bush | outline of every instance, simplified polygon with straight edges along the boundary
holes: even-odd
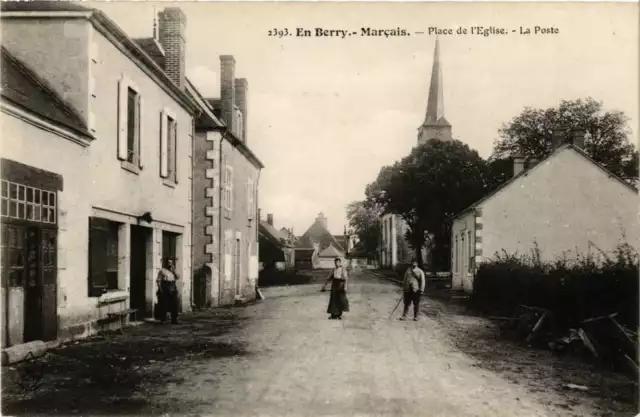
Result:
[[[601,252],[599,259],[594,255],[581,256],[574,260],[563,259],[552,263],[541,262],[538,249],[534,249],[532,256],[521,256],[504,253],[497,255],[494,261],[480,265],[476,274],[471,300],[472,304],[486,313],[501,315],[512,315],[520,304],[549,309],[563,327],[575,326],[582,320],[618,312],[617,321],[635,329],[638,325],[638,286],[639,266],[637,253],[628,245],[621,245],[611,257]]]

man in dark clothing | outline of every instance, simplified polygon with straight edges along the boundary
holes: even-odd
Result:
[[[413,304],[414,316],[414,321],[418,321],[419,317],[419,308],[421,295],[425,289],[426,281],[424,272],[419,268],[417,262],[413,260],[411,267],[405,272],[404,283],[404,311],[400,320],[406,320],[409,310],[411,304]]]

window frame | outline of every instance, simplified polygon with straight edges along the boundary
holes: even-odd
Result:
[[[133,81],[123,74],[118,83],[118,126],[117,155],[121,163],[122,168],[135,174],[139,174],[143,168],[142,145],[144,134],[144,125],[143,121],[144,113],[144,102],[142,91]],[[132,149],[129,148],[129,90],[135,94],[135,103],[134,114],[137,119],[133,125],[134,131],[134,135]]]
[[[88,249],[87,280],[87,286],[88,296],[93,298],[100,297],[108,292],[120,291],[119,272],[121,266],[119,261],[120,241],[120,229],[123,224],[104,218],[93,216],[88,218],[88,224],[87,245]],[[94,245],[99,245],[103,244],[103,248],[97,247],[100,249],[104,249],[104,253],[100,253],[101,259],[94,258]],[[94,269],[95,265],[104,265],[104,270],[98,272]],[[92,240],[97,238],[105,240],[101,241]]]
[[[170,187],[175,187],[178,183],[178,147],[179,123],[176,114],[170,109],[165,107],[161,112],[160,131],[160,177],[163,178],[163,183]],[[173,130],[171,126],[170,122],[173,122]],[[170,130],[174,131],[172,136]]]
[[[58,203],[57,192],[42,188],[27,185],[4,179],[2,179],[0,187],[2,191],[0,198],[0,217],[7,220],[23,221],[48,225],[57,225],[58,219]],[[11,211],[12,207],[15,207],[15,211]],[[16,190],[13,196],[12,190]]]
[[[255,182],[251,177],[247,182],[247,214],[249,222],[249,226],[251,225],[251,221],[255,219],[256,213],[255,200]]]
[[[233,203],[233,183],[234,177],[233,168],[231,165],[225,164],[223,174],[223,193],[224,195],[223,208],[225,212],[225,217],[230,219],[233,213],[234,204]]]

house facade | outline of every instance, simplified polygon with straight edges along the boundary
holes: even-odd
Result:
[[[42,243],[35,256],[49,260],[35,268],[35,293],[47,307],[46,318],[41,326],[50,329],[35,337],[42,340],[75,338],[97,332],[120,312],[136,309],[138,318],[154,317],[156,277],[164,259],[174,259],[178,273],[181,311],[190,311],[192,303],[191,273],[191,154],[197,104],[186,94],[184,79],[184,38],[179,42],[167,41],[165,66],[161,67],[103,13],[74,3],[47,4],[44,8],[41,1],[2,4],[2,44],[8,53],[37,76],[36,84],[50,91],[86,131],[77,139],[52,135],[52,130],[30,122],[28,116],[15,116],[14,103],[3,100],[3,159],[3,185],[8,184],[10,203],[13,189],[18,188],[18,205],[29,204],[28,196],[40,194],[40,216],[49,215],[47,232],[39,231],[36,236]],[[34,255],[28,250],[32,229],[28,226],[12,229],[3,225],[3,230],[14,230],[3,236],[2,245],[23,252],[26,258]],[[168,10],[164,17],[168,25],[183,31],[186,20],[180,10]],[[19,174],[24,168],[60,180],[38,184],[27,183],[30,175]],[[27,220],[32,214],[27,210],[25,219],[19,211],[16,218],[9,212],[9,220]],[[30,306],[26,303],[22,320],[30,320]],[[17,262],[2,272],[22,268]],[[23,265],[22,277],[33,273]],[[20,200],[24,189],[27,200]]]
[[[496,253],[530,255],[537,245],[540,250],[541,261],[553,261],[559,258],[574,258],[578,255],[609,253],[624,243],[640,249],[640,233],[638,219],[638,190],[612,174],[588,157],[582,149],[584,136],[576,134],[571,144],[557,143],[557,148],[548,158],[525,170],[524,160],[517,158],[514,163],[514,177],[500,188],[474,204],[454,219],[452,231],[452,289],[472,291],[474,272],[479,264],[493,258]]]
[[[192,85],[190,91],[198,102],[202,112],[196,123],[196,136],[195,141],[196,157],[193,168],[194,186],[194,245],[193,260],[197,273],[199,286],[196,293],[202,294],[198,303],[201,307],[230,304],[255,298],[259,266],[259,237],[258,192],[260,173],[263,165],[250,149],[247,142],[248,98],[248,80],[235,78],[235,60],[232,55],[220,56],[221,66],[221,99],[203,98]]]
[[[407,243],[405,237],[407,230],[407,224],[400,216],[393,214],[387,214],[381,217],[380,259],[379,258],[380,266],[384,268],[394,268],[396,265],[410,262],[413,256]]]
[[[283,228],[279,230],[274,227],[274,219],[273,214],[267,214],[267,221],[260,220],[259,231],[259,251],[260,271],[266,271],[275,270],[279,271],[292,269],[295,265],[295,258],[294,243],[287,229]]]
[[[332,235],[328,229],[328,219],[320,212],[318,216],[306,232],[296,241],[295,250],[296,267],[299,269],[327,269],[333,267],[335,258],[339,258],[344,259],[348,249],[342,246],[350,241],[345,237],[340,237],[344,244],[339,242],[336,236]]]

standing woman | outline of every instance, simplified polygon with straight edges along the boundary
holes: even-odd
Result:
[[[346,268],[341,265],[341,259],[339,258],[334,259],[335,267],[332,272],[320,291],[325,291],[327,286],[331,281],[331,289],[329,303],[326,313],[330,314],[329,319],[342,319],[342,312],[349,312],[349,302],[346,295],[347,287],[347,281],[348,277]]]

